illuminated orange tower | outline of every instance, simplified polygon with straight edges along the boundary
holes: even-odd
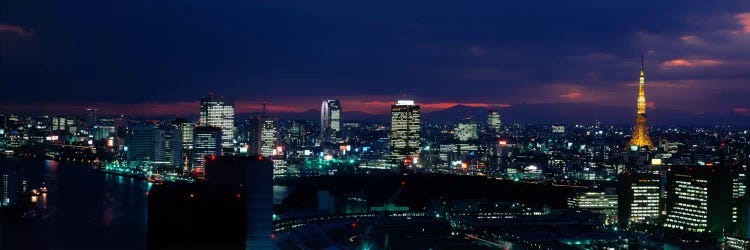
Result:
[[[654,149],[653,143],[648,133],[648,129],[646,115],[646,103],[644,86],[645,84],[645,77],[643,63],[643,54],[642,56],[641,68],[640,75],[639,90],[637,100],[637,104],[636,123],[630,143],[631,146],[646,147],[650,149]]]

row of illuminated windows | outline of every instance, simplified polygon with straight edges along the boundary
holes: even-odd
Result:
[[[667,218],[667,222],[670,222],[675,224],[679,224],[695,226],[703,226],[703,227],[707,226],[707,220],[696,220],[694,219],[677,216],[671,216]]]
[[[707,222],[707,218],[703,217],[704,218],[694,218],[689,214],[682,213],[674,211],[672,211],[668,216],[668,218],[677,219],[681,220],[679,221],[696,222]]]
[[[681,212],[687,215],[698,216],[699,216],[706,217],[704,216],[708,213],[707,212],[704,208],[704,210],[698,209],[694,209],[682,207],[674,207],[673,210],[675,213],[679,213]]]
[[[678,207],[684,207],[695,208],[706,209],[706,207],[702,202],[701,205],[691,204],[679,202],[678,202],[674,204]]]

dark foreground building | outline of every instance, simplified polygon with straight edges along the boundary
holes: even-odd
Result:
[[[148,237],[148,249],[269,249],[274,246],[271,239],[272,227],[272,162],[262,157],[246,157],[227,156],[223,157],[206,157],[205,180],[197,183],[169,183],[153,186],[149,192]]]
[[[670,166],[667,185],[667,215],[664,226],[672,235],[681,235],[680,239],[692,238],[693,235],[698,239],[715,239],[721,236],[724,232],[728,232],[731,226],[731,209],[732,185],[730,173],[726,167],[718,166]]]
[[[268,158],[260,156],[225,156],[209,158],[206,162],[206,182],[212,185],[222,185],[239,186],[243,187],[245,193],[247,204],[247,214],[246,218],[247,232],[247,249],[270,249],[274,246],[271,237],[273,227],[272,223],[273,211],[273,162]]]
[[[246,228],[245,221],[247,206],[241,187],[225,185],[209,185],[202,183],[168,183],[153,186],[148,195],[148,230],[147,239],[148,249],[245,249]]]

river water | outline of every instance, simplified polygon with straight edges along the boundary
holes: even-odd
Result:
[[[48,189],[45,206],[47,213],[40,218],[26,221],[0,223],[0,250],[27,249],[79,249],[83,250],[126,249],[131,250],[146,249],[147,215],[147,192],[151,184],[146,181],[101,172],[90,167],[52,161],[7,158],[0,160],[0,173],[9,173],[10,190],[15,192],[14,186],[18,185],[22,179],[27,180],[29,188],[36,188],[45,183]],[[274,187],[275,203],[279,203],[281,198],[285,196],[286,188]]]
[[[0,159],[0,170],[11,173],[10,187],[22,179],[26,179],[30,188],[39,187],[44,181],[48,189],[45,206],[47,212],[44,216],[33,220],[0,224],[0,249],[146,249],[147,200],[146,193],[151,184],[146,181],[108,174],[87,167],[42,160],[14,159]]]

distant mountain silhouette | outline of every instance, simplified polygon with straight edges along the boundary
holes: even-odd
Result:
[[[564,103],[560,104],[521,104],[499,109],[503,124],[519,123],[524,124],[592,124],[598,120],[605,125],[632,125],[635,121],[635,107],[624,107],[577,103]],[[660,108],[647,109],[649,126],[713,126],[717,125],[750,126],[750,115],[730,112],[722,113],[711,113],[699,114]],[[460,104],[446,109],[422,113],[422,120],[430,122],[446,122],[450,123],[470,118],[483,124],[486,120],[489,108],[465,106]],[[390,113],[373,114],[357,111],[345,111],[342,115],[343,121],[353,121],[390,123]],[[320,120],[320,110],[312,109],[302,112],[268,113],[283,120]],[[260,113],[245,113],[234,115],[238,119],[245,119]],[[168,119],[174,119],[174,117],[158,117]]]
[[[372,114],[364,112],[358,111],[344,111],[342,114],[343,121],[353,121],[376,122],[383,122],[390,121],[390,114]],[[320,110],[312,109],[302,112],[291,112],[269,113],[270,116],[278,117],[279,119],[286,120],[320,120]],[[244,117],[257,116],[261,113],[249,113],[247,114],[241,114],[235,116],[237,117]]]
[[[566,103],[564,104],[523,104],[499,109],[503,123],[542,124],[591,124],[599,120],[602,124],[615,125],[629,125],[635,123],[635,108],[576,103]],[[647,109],[649,125],[658,126],[705,126],[722,125],[745,126],[750,125],[750,116],[736,113],[715,113],[697,114],[661,108]],[[479,122],[486,121],[488,108],[457,105],[453,107],[424,114],[424,120],[434,122],[452,122],[471,117]]]

